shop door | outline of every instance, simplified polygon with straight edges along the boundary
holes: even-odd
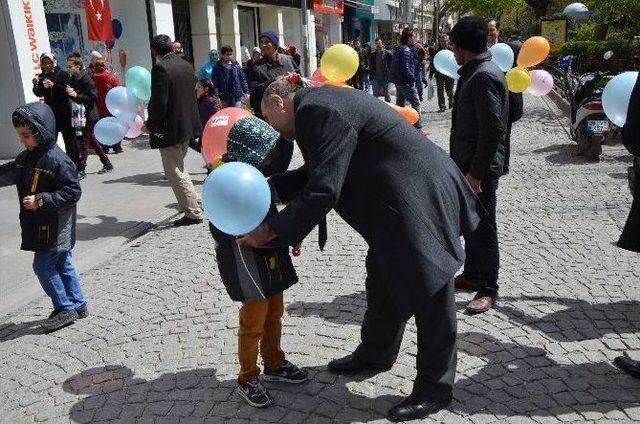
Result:
[[[172,10],[175,36],[175,40],[180,42],[186,59],[193,64],[194,61],[193,56],[192,32],[191,28],[189,3],[188,0],[172,0]]]
[[[258,17],[257,8],[238,6],[239,23],[241,42],[241,47],[244,52],[235,52],[236,61],[237,60],[244,63],[251,57],[247,57],[253,48],[258,46]]]

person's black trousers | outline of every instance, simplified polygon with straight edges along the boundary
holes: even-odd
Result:
[[[454,79],[444,76],[440,76],[436,75],[436,82],[437,90],[438,104],[440,109],[446,109],[445,97],[444,95],[446,90],[449,107],[452,107],[454,94],[453,96]]]
[[[65,152],[78,168],[80,167],[80,143],[78,137],[76,137],[76,130],[71,127],[67,128],[63,128],[59,131],[62,135],[65,147]]]
[[[628,217],[621,235],[617,244],[621,248],[640,253],[640,157],[635,157],[634,163],[635,181],[635,190],[632,205]]]
[[[444,400],[451,396],[453,390],[457,359],[456,338],[457,328],[453,282],[449,282],[427,302],[423,312],[414,316],[417,328],[417,344],[418,348],[416,364],[417,372],[412,394],[420,399]],[[400,316],[387,288],[381,280],[373,256],[370,250],[366,262],[367,274],[366,287],[367,308],[361,328],[361,342],[354,354],[370,363],[383,366],[390,366],[395,362],[398,355],[406,323]]]
[[[498,179],[482,181],[482,192],[478,194],[480,222],[477,228],[469,235],[464,237],[466,258],[464,268],[464,275],[478,286],[478,291],[488,294],[494,294],[498,292],[499,260],[499,248],[496,219]]]

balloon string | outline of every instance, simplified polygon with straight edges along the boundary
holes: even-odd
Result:
[[[241,260],[246,271],[254,285],[263,299],[266,298],[264,294],[255,280],[249,270],[247,266],[241,250],[240,245],[236,244]]]

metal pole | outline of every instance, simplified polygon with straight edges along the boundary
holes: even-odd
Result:
[[[435,17],[434,15],[435,23],[435,28],[434,41],[437,41],[437,38],[440,31],[440,0],[435,0]]]
[[[302,25],[303,29],[302,40],[302,45],[304,61],[304,74],[307,76],[311,75],[310,66],[310,62],[308,40],[308,0],[301,0],[302,6]]]

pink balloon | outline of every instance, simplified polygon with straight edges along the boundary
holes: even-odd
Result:
[[[553,88],[554,84],[554,80],[551,74],[544,70],[537,69],[532,71],[531,69],[530,74],[532,82],[528,89],[527,88],[527,93],[536,96],[543,96],[549,93]]]
[[[144,123],[143,119],[138,115],[137,114],[135,120],[130,123],[129,129],[127,133],[125,135],[126,138],[135,138],[141,135],[142,131],[141,130]]]
[[[321,86],[325,84],[327,80],[326,79],[323,75],[320,68],[317,68],[314,72],[311,77],[311,84],[314,86]]]

